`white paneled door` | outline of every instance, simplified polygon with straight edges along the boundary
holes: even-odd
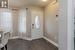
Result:
[[[44,37],[43,36],[43,13],[40,9],[39,11],[36,9],[31,11],[32,19],[31,17],[32,21],[31,19],[32,22],[31,23],[31,35],[32,39],[36,39]]]

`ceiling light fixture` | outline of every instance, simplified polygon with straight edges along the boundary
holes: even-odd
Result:
[[[48,0],[43,0],[41,1],[46,2]]]
[[[3,0],[0,2],[0,5],[1,3],[0,8],[7,8],[8,4],[8,2]]]

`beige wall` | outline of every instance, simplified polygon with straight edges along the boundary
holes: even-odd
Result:
[[[49,4],[49,5],[45,7],[45,31],[44,36],[49,39],[53,41],[58,44],[58,17],[57,19],[56,14],[58,14],[57,10],[58,12],[58,3],[54,3],[56,4]]]

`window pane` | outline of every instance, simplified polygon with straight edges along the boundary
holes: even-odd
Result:
[[[0,20],[1,18],[0,22],[1,20],[0,25],[1,28],[0,29],[2,29],[7,32],[12,31],[12,19],[11,12],[6,11],[8,12],[4,11],[1,11],[3,12],[0,12],[1,13],[0,16]]]
[[[26,31],[26,11],[22,10],[20,10],[19,19],[19,32],[21,33],[25,33]]]
[[[40,28],[40,25],[39,16],[36,16],[35,19],[35,28],[38,29]]]

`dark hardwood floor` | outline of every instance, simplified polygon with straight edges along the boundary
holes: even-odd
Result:
[[[9,40],[8,44],[7,45],[7,49],[10,50],[58,50],[58,48],[53,45],[45,40],[46,39],[40,39],[29,41],[21,39],[16,39],[12,40]]]

